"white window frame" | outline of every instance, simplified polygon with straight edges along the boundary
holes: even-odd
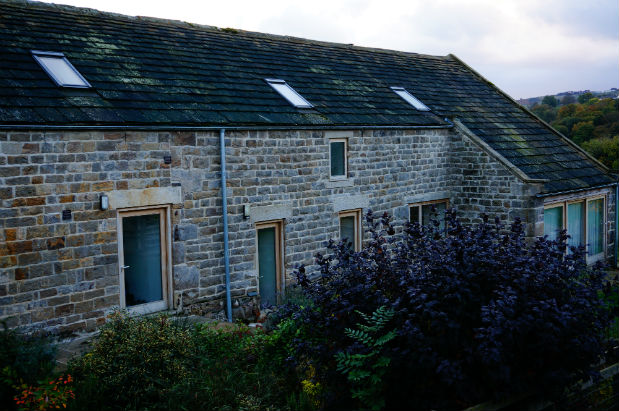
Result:
[[[586,253],[586,260],[588,264],[590,264],[603,259],[606,258],[607,244],[607,194],[598,194],[596,195],[579,197],[556,201],[544,204],[544,210],[561,206],[563,207],[562,230],[566,230],[568,225],[567,216],[567,209],[569,204],[584,202],[585,206],[584,213],[584,228]],[[588,224],[588,218],[589,202],[600,199],[603,199],[603,230],[602,234],[603,238],[602,248],[602,252],[594,255],[589,255],[588,250],[589,241]]]
[[[127,310],[131,315],[142,315],[165,310],[173,308],[173,290],[172,267],[171,257],[172,253],[171,229],[170,225],[171,217],[170,205],[158,205],[152,206],[117,209],[117,226],[118,260],[120,303],[120,307]],[[162,292],[163,300],[127,307],[126,302],[124,270],[124,265],[123,231],[122,218],[127,217],[154,214],[158,214],[164,218],[160,220],[160,234],[162,281]]]
[[[354,224],[355,238],[352,240],[354,252],[359,252],[362,247],[362,230],[361,223],[362,209],[353,209],[351,210],[346,210],[338,212],[338,235],[340,238],[340,240],[344,240],[341,237],[341,224],[342,218],[347,217],[354,217]]]
[[[329,173],[330,181],[339,181],[348,179],[348,138],[329,138],[328,142],[329,144]],[[335,176],[331,175],[331,154],[332,143],[339,143],[344,142],[344,151],[343,155],[344,167],[344,174]]]
[[[417,221],[410,221],[411,223],[415,223],[422,224],[423,218],[422,210],[424,205],[437,204],[441,203],[445,203],[447,209],[449,209],[449,198],[445,198],[441,199],[431,200],[427,201],[414,203],[408,203],[409,215],[410,220],[411,209],[414,207],[419,207]]]
[[[314,106],[284,80],[280,79],[268,78],[264,80],[279,94],[289,103],[293,106],[299,108],[311,108]],[[299,99],[298,102],[293,101],[290,96],[287,95],[287,91],[290,95]]]

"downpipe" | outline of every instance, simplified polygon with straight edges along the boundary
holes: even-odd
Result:
[[[222,210],[223,217],[224,239],[224,254],[225,276],[226,302],[227,321],[232,323],[232,306],[231,301],[230,278],[229,244],[228,239],[228,224],[227,201],[226,165],[225,146],[225,129],[221,128],[220,131],[220,153],[221,175]]]

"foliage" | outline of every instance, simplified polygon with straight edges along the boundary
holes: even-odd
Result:
[[[76,400],[71,406],[75,409],[164,409],[177,410],[200,409],[227,410],[314,410],[312,403],[303,392],[294,369],[286,364],[288,341],[295,331],[284,322],[276,329],[269,333],[259,330],[253,330],[241,324],[220,328],[209,325],[191,325],[163,316],[135,318],[118,311],[101,330],[90,352],[70,364],[70,372],[74,375]]]
[[[336,353],[337,370],[346,375],[352,386],[352,397],[360,400],[364,407],[371,410],[381,410],[385,406],[383,377],[387,373],[391,358],[383,354],[385,345],[395,338],[397,334],[395,330],[380,334],[395,314],[393,310],[381,306],[370,316],[358,311],[358,313],[367,324],[357,323],[357,329],[346,328],[345,334],[354,340],[358,346],[350,347],[350,351],[344,351]]]
[[[546,95],[542,100],[542,104],[551,106],[552,107],[556,107],[559,103],[557,99],[553,96],[550,96]]]
[[[351,388],[350,382],[335,370],[334,358],[349,349],[349,341],[342,329],[352,328],[363,319],[358,311],[373,312],[383,305],[394,312],[393,322],[399,333],[381,353],[392,360],[386,378],[385,400],[387,409],[410,408],[420,409],[460,407],[495,396],[506,396],[538,389],[549,395],[578,380],[593,375],[592,365],[599,362],[604,342],[601,331],[608,324],[609,314],[597,293],[602,288],[603,274],[600,267],[587,267],[583,248],[574,248],[566,255],[566,233],[556,242],[541,238],[531,244],[525,240],[522,223],[517,219],[508,231],[498,221],[491,225],[485,216],[481,224],[473,227],[463,226],[452,211],[447,213],[447,230],[440,230],[438,220],[424,228],[417,224],[407,225],[401,236],[396,235],[388,215],[377,218],[370,212],[367,216],[370,238],[365,248],[356,254],[342,243],[329,242],[329,255],[318,255],[316,260],[320,270],[318,278],[309,278],[302,266],[297,273],[298,283],[312,304],[286,308],[302,339],[292,339],[295,349],[292,358],[298,366],[310,362],[315,369],[316,378],[324,387],[323,397],[326,409],[350,409],[351,403],[344,387]]]
[[[19,410],[42,410],[66,408],[75,397],[72,388],[72,378],[70,374],[66,376],[62,375],[56,378],[48,378],[40,384],[36,386],[25,384],[19,386],[19,394],[15,396],[14,400]]]
[[[177,382],[186,380],[191,371],[194,342],[187,328],[178,325],[165,316],[142,318],[131,317],[119,311],[112,314],[108,323],[103,326],[91,352],[69,364],[69,371],[74,377],[76,385],[76,409],[96,407],[113,409],[118,408],[140,409],[157,404],[166,404],[170,393]]]
[[[619,103],[617,99],[607,98],[595,98],[590,92],[578,96],[578,103],[570,102],[565,98],[561,100],[562,105],[558,107],[549,103],[548,96],[543,99],[542,104],[536,104],[530,110],[550,124],[558,131],[568,137],[588,151],[596,158],[610,168],[618,168],[615,138],[619,135]]]
[[[615,170],[619,169],[619,135],[617,135],[612,138],[605,138],[593,139],[589,141],[585,141],[582,145],[582,147],[597,159],[610,168]]]
[[[34,335],[25,335],[15,330],[9,330],[5,324],[0,333],[0,403],[13,406],[13,398],[17,393],[14,387],[24,385],[35,385],[40,381],[50,376],[55,365],[55,347],[47,337]]]

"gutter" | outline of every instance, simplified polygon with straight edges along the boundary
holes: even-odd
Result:
[[[224,254],[225,276],[226,305],[228,322],[232,322],[231,292],[230,289],[230,271],[229,250],[228,229],[227,206],[226,166],[225,155],[225,129],[221,128],[220,131],[220,153],[221,175],[222,210],[223,217],[224,239]]]
[[[144,131],[209,131],[222,130],[221,126],[178,126],[164,125],[158,126],[136,125],[48,125],[0,124],[0,130],[77,130],[81,131],[88,130],[104,131],[109,130]],[[420,129],[450,129],[454,127],[451,123],[444,125],[429,125],[425,126],[415,125],[400,125],[396,126],[385,125],[381,126],[375,125],[310,125],[270,126],[271,125],[250,126],[238,126],[226,127],[227,130],[249,131],[290,130],[331,130],[335,129],[342,130],[369,129],[374,130],[393,129],[397,130]]]

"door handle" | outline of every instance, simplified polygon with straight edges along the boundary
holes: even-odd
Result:
[[[126,269],[131,267],[128,265],[124,265],[120,267],[123,269]]]

